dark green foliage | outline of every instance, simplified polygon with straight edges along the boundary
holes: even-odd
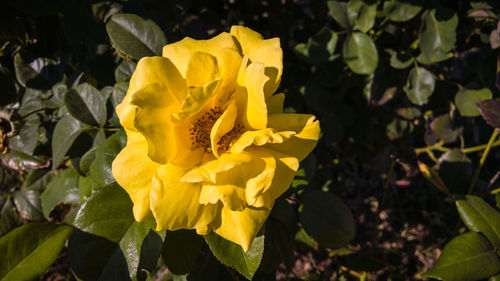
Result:
[[[500,6],[498,1],[421,1],[417,0],[253,1],[168,1],[8,0],[0,6],[0,235],[0,280],[54,280],[54,276],[82,280],[297,280],[410,280],[430,277],[445,280],[499,280],[500,208],[498,131],[500,127]],[[140,57],[161,56],[163,45],[188,37],[205,40],[240,23],[262,34],[266,38],[279,37],[284,55],[283,74],[278,92],[286,93],[285,112],[312,113],[320,120],[322,134],[316,150],[303,161],[290,188],[276,201],[271,214],[249,251],[213,233],[201,236],[191,229],[157,233],[154,217],[135,222],[130,197],[114,180],[110,164],[127,142],[115,110],[127,93],[129,82]]]

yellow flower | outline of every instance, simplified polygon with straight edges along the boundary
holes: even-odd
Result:
[[[307,156],[315,146],[320,132],[319,123],[312,114],[283,114],[284,93],[274,94],[280,82],[282,71],[282,52],[278,38],[264,40],[261,35],[245,27],[234,25],[229,33],[223,33],[209,40],[196,40],[189,38],[164,46],[162,57],[147,57],[140,60],[132,77],[126,97],[116,110],[127,135],[127,144],[113,162],[112,171],[117,182],[128,192],[134,205],[133,210],[136,221],[142,221],[152,213],[157,221],[157,230],[195,229],[200,234],[205,234],[213,230],[221,236],[240,245],[247,251],[256,235],[268,216],[275,200],[289,187],[301,160]]]

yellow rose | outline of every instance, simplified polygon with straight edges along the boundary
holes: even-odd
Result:
[[[221,236],[240,245],[247,251],[260,228],[268,216],[275,200],[289,187],[302,159],[306,157],[316,145],[320,132],[319,123],[312,114],[283,114],[284,93],[274,94],[280,82],[282,71],[282,52],[278,38],[264,40],[261,35],[245,27],[234,25],[229,33],[223,33],[209,40],[196,40],[189,38],[164,46],[162,57],[147,57],[140,60],[132,77],[126,97],[116,109],[119,119],[127,134],[127,144],[113,162],[112,171],[117,182],[128,192],[134,205],[133,210],[136,221],[142,221],[152,213],[157,222],[157,230],[195,229],[200,234],[205,234],[213,230]]]

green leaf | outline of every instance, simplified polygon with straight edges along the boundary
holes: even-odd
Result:
[[[14,281],[31,280],[44,273],[57,257],[73,230],[72,226],[62,225],[52,225],[40,223],[29,223],[13,230],[0,239],[0,251],[4,257],[0,265],[0,281]]]
[[[304,194],[302,199],[303,205],[300,214],[300,219],[306,232],[314,238],[320,245],[333,249],[344,247],[354,238],[355,232],[355,222],[350,210],[337,196],[320,190],[316,190]]]
[[[38,143],[38,139],[39,135],[38,132],[39,126],[39,122],[40,122],[38,117],[34,116],[34,118],[27,119],[29,120],[23,124],[17,135],[13,136],[8,139],[8,143],[10,148],[24,153],[30,155],[32,155]]]
[[[458,91],[455,97],[455,104],[459,111],[462,116],[471,117],[475,117],[480,115],[480,112],[476,104],[481,101],[491,99],[493,95],[489,89],[485,88],[478,90],[474,90],[463,88]]]
[[[37,57],[33,54],[24,52],[19,52],[14,57],[14,64],[16,76],[19,82],[23,87],[47,90],[51,88],[53,84],[61,81],[63,77],[62,67],[55,61],[51,59]]]
[[[411,20],[414,17],[422,10],[422,6],[419,6],[419,1],[397,0],[391,0],[387,1],[384,1],[383,6],[383,11],[386,17],[395,22],[403,22]]]
[[[79,189],[80,202],[82,203],[87,200],[88,197],[90,197],[94,189],[98,190],[98,187],[92,177],[88,176],[86,177],[80,176],[78,185]]]
[[[343,47],[343,54],[344,60],[352,71],[358,74],[370,74],[374,72],[378,64],[378,53],[375,45],[371,38],[367,35],[363,33],[357,32],[348,35],[344,42]]]
[[[377,12],[377,3],[373,1],[373,4],[369,4],[365,3],[367,1],[361,0],[350,0],[347,5],[347,14],[350,24],[354,30],[358,30],[364,33],[370,30],[374,24]]]
[[[77,230],[70,236],[68,247],[68,254],[71,268],[76,276],[83,281],[95,281],[122,280],[124,281],[131,280],[129,274],[126,260],[118,244],[101,237]]]
[[[485,100],[478,103],[477,103],[480,113],[487,123],[491,126],[495,128],[500,128],[500,100],[495,99],[491,99],[489,100]]]
[[[44,109],[43,101],[41,97],[41,91],[29,88],[28,88],[24,90],[24,95],[22,99],[20,109],[19,107],[18,113],[22,116],[27,116],[32,113],[40,111]]]
[[[307,44],[301,43],[295,46],[294,50],[298,58],[307,63],[312,64],[317,64],[321,63],[326,62],[335,58],[334,53],[338,38],[337,34],[327,28],[322,28],[318,33],[313,36],[309,38]]]
[[[90,174],[95,181],[99,186],[104,186],[115,182],[112,172],[111,165],[113,161],[116,156],[126,144],[126,137],[124,131],[119,131],[107,139],[96,148],[95,153],[95,159],[90,166]]]
[[[176,231],[167,231],[165,237],[161,253],[164,263],[173,274],[180,275],[189,273],[199,254],[203,239],[192,230],[178,230]]]
[[[422,114],[422,112],[416,107],[403,107],[405,108],[400,108],[397,110],[397,114],[403,118],[407,119],[408,120],[413,120],[420,117]]]
[[[390,49],[386,50],[391,56],[390,60],[390,64],[393,68],[400,69],[405,69],[411,66],[414,62],[415,58],[407,53],[408,52],[397,52],[393,50]]]
[[[386,135],[390,140],[394,140],[399,138],[403,136],[408,130],[411,125],[407,120],[405,120],[395,117],[386,127]]]
[[[117,184],[114,183],[104,187],[91,195],[89,199],[82,205],[75,218],[73,225],[83,231],[106,238],[115,242],[119,242],[131,226],[134,221],[132,210],[132,203],[126,191]]]
[[[456,205],[459,213],[462,220],[469,230],[482,233],[490,242],[496,248],[500,247],[500,213],[480,198],[476,196],[467,195],[465,200],[457,200]]]
[[[409,99],[413,104],[420,105],[424,105],[428,102],[429,98],[433,93],[435,88],[435,79],[433,74],[424,68],[420,67],[412,69],[409,74],[407,81],[403,89]]]
[[[15,192],[14,199],[14,203],[20,214],[22,218],[29,220],[40,220],[44,217],[41,209],[41,205],[40,196],[37,191],[31,190],[25,188],[21,188],[21,189]]]
[[[8,199],[4,197],[0,197],[0,206],[2,206],[0,209],[0,236],[2,236],[9,231],[15,226],[18,217],[16,209],[11,199]]]
[[[328,0],[327,5],[333,18],[339,25],[345,29],[350,29],[350,24],[347,12],[347,3],[339,1],[329,1]]]
[[[132,74],[135,70],[136,66],[131,62],[123,59],[115,70],[114,75],[115,75],[115,79],[117,82],[126,81],[130,80]]]
[[[437,117],[431,122],[430,126],[432,131],[439,139],[445,143],[451,143],[455,141],[462,132],[461,128],[456,129],[449,114],[442,114]]]
[[[443,181],[446,187],[453,193],[464,194],[466,191],[469,183],[471,179],[472,169],[471,160],[467,156],[467,155],[460,151],[457,147],[456,149],[451,149],[445,153],[438,159],[439,167],[438,173],[440,177]]]
[[[75,140],[84,130],[84,124],[74,118],[70,115],[65,115],[56,125],[54,131],[52,139],[52,168],[55,169],[61,164],[66,154],[72,145]]]
[[[69,209],[63,214],[64,222],[71,223],[76,215],[80,201],[78,185],[79,176],[75,169],[70,167],[55,176],[50,182],[40,197],[41,201],[41,205],[45,218],[50,219],[50,213],[57,206],[61,204],[69,205]]]
[[[112,16],[111,20],[106,25],[106,30],[112,43],[122,54],[135,59],[139,59],[148,56],[161,56],[163,47],[167,42],[162,30],[151,20],[145,20],[136,15],[130,14],[117,14]]]
[[[422,22],[423,26],[419,35],[419,46],[422,53],[416,58],[420,63],[427,64],[433,64],[447,59],[453,56],[449,51],[454,47],[456,39],[456,28],[458,24],[458,16],[450,10],[443,8],[438,9],[433,9],[424,13],[422,17]]]
[[[88,200],[81,207],[74,221],[74,226],[81,230],[91,234],[106,238],[111,241],[118,243],[124,256],[130,277],[135,276],[138,272],[140,265],[141,248],[144,240],[150,231],[156,227],[153,216],[141,223],[135,222],[132,212],[132,203],[127,193],[118,184],[114,183],[103,188],[92,194]],[[159,255],[159,249],[156,258],[157,259]]]
[[[35,169],[44,168],[49,166],[49,162],[44,157],[40,156],[32,156],[16,150],[12,149],[5,155],[0,155],[0,158],[3,165],[9,168],[14,170],[23,171],[29,169]]]
[[[83,83],[74,88],[67,91],[64,97],[64,103],[69,113],[74,117],[84,123],[91,125],[104,126],[106,122],[106,106],[105,101],[100,92],[88,83]]]
[[[458,236],[453,239],[445,246],[441,255],[433,268],[426,272],[423,277],[430,277],[445,280],[461,281],[478,280],[492,276],[500,271],[500,261],[489,242],[482,236],[475,232],[469,232]]]
[[[215,257],[222,263],[235,269],[249,280],[251,280],[259,266],[262,258],[264,247],[264,235],[257,236],[252,243],[248,252],[245,252],[240,245],[236,244],[221,237],[213,232],[211,232],[204,236],[206,241]]]
[[[134,222],[130,227],[125,233],[119,242],[120,247],[125,256],[127,263],[129,273],[131,278],[137,275],[139,267],[141,255],[141,251],[143,243],[146,237],[150,233],[151,229],[156,228],[156,223],[153,216],[151,216],[143,222]],[[160,252],[158,248],[156,259],[158,259]]]

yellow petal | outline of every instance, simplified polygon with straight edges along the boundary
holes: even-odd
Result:
[[[216,58],[208,53],[199,52],[195,52],[191,57],[186,74],[186,79],[188,87],[201,87],[210,82],[215,80],[218,77],[219,71]]]
[[[219,64],[219,68],[222,79],[222,93],[227,95],[221,97],[221,100],[227,100],[228,96],[233,92],[236,86],[236,81],[242,60],[242,57],[237,49],[227,48],[223,48],[217,56],[217,60]]]
[[[260,192],[254,194],[253,197],[254,201],[250,201],[247,195],[247,200],[253,207],[265,207],[270,208],[276,199],[287,190],[290,186],[299,167],[299,162],[297,158],[261,147],[258,148],[254,149],[259,151],[259,153],[272,156],[274,160],[275,170],[273,174],[272,180],[268,188],[256,189]]]
[[[279,93],[270,97],[267,101],[267,106],[268,114],[278,114],[283,113],[283,111],[285,95],[284,93]]]
[[[213,183],[217,183],[217,174],[227,171],[239,165],[250,162],[253,159],[249,153],[244,152],[242,153],[226,153],[222,154],[220,158],[209,161],[199,167],[191,170],[184,175],[180,180],[184,182],[201,182],[205,181]]]
[[[134,204],[133,211],[134,216],[137,221],[141,221],[151,214],[150,207],[150,200],[149,200],[153,176],[156,170],[159,165],[151,160],[147,156],[147,152],[148,146],[146,140],[138,133],[128,133],[134,135],[133,137],[128,137],[128,142],[124,149],[117,155],[112,164],[112,173],[118,184],[126,190]]]
[[[171,119],[171,115],[178,107],[174,99],[162,85],[155,83],[147,86],[138,91],[134,92],[131,99],[131,104],[137,105],[134,121],[134,125],[144,136],[148,142],[148,156],[154,161],[160,163],[165,163],[176,155],[177,147],[173,131],[173,127]]]
[[[286,175],[279,174],[280,170],[277,170],[277,164],[275,158],[271,155],[266,153],[262,153],[260,150],[255,149],[251,151],[252,155],[258,156],[260,160],[260,165],[264,165],[261,172],[256,176],[251,178],[247,181],[245,191],[245,195],[247,203],[255,207],[266,207],[271,208],[272,204],[272,200],[262,201],[260,196],[272,187],[272,183],[274,178],[278,178]],[[272,198],[273,201],[276,198]]]
[[[267,122],[267,110],[266,99],[264,93],[264,85],[269,78],[264,74],[264,65],[260,63],[252,63],[247,67],[242,69],[238,75],[237,81],[239,86],[237,86],[234,96],[238,107],[238,121],[245,127],[249,129],[261,129],[266,128]]]
[[[230,34],[234,36],[241,46],[243,54],[248,56],[252,62],[259,62],[264,64],[266,68],[266,74],[269,78],[269,80],[265,87],[266,99],[270,97],[276,90],[280,82],[283,66],[283,54],[280,46],[280,42],[279,38],[275,38],[264,40],[260,34],[246,27],[240,26],[232,26]]]
[[[184,120],[189,117],[197,113],[205,107],[206,107],[208,100],[214,96],[220,89],[221,84],[219,80],[215,80],[206,84],[201,87],[191,87],[188,89],[188,93],[187,97],[183,101],[181,109],[178,113],[173,114],[173,117],[177,120]]]
[[[237,109],[235,103],[230,103],[227,108],[214,124],[211,131],[210,135],[211,147],[213,153],[218,159],[219,155],[219,147],[218,143],[223,136],[227,133],[233,129],[235,122],[237,113]]]
[[[214,230],[216,233],[224,238],[242,246],[243,250],[246,252],[250,249],[251,244],[270,213],[270,209],[265,208],[255,209],[246,208],[242,211],[233,211],[227,208],[222,208],[221,213],[221,224]]]
[[[130,130],[135,130],[134,124],[135,106],[131,104],[131,96],[137,91],[151,84],[159,84],[167,88],[170,94],[180,103],[184,98],[186,94],[186,85],[185,81],[176,68],[169,59],[161,57],[145,57],[139,61],[130,81],[127,93],[121,104],[116,107],[117,114],[123,127]]]
[[[187,37],[180,41],[167,45],[163,47],[163,57],[169,58],[177,67],[184,78],[186,75],[191,57],[195,52],[204,52],[216,57],[219,62],[219,58],[218,56],[224,48],[228,48],[238,50],[238,48],[230,34],[225,32],[207,40],[197,40]]]
[[[212,204],[202,205],[199,202],[201,187],[200,183],[188,183],[179,181],[180,177],[185,173],[185,169],[169,164],[159,166],[153,178],[153,182],[150,197],[151,210],[157,222],[157,231],[164,230],[193,229],[202,228],[207,226],[213,221],[217,214],[217,206]]]
[[[277,151],[296,157],[301,161],[313,150],[317,143],[319,137],[320,131],[319,121],[315,120],[315,116],[306,114],[274,114],[269,116],[268,126],[278,131],[292,131],[296,133],[292,137],[280,144],[266,144],[265,147],[269,149]]]
[[[215,204],[221,201],[224,207],[233,210],[242,211],[247,205],[245,199],[245,189],[240,186],[233,185],[229,184],[225,185],[217,185],[203,184],[200,196],[200,204]]]
[[[241,152],[251,145],[261,146],[265,144],[270,143],[280,144],[293,136],[296,133],[292,131],[275,132],[273,128],[267,128],[265,129],[252,131],[248,131],[242,134],[238,139],[238,140],[231,145],[230,152],[237,153]]]

